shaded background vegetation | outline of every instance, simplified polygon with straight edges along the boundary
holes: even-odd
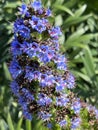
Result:
[[[61,26],[61,28],[63,32],[63,36],[60,38],[61,50],[68,58],[69,62],[69,66],[76,78],[76,89],[74,90],[77,94],[78,96],[82,97],[85,101],[89,102],[94,105],[98,108],[98,0],[93,0],[95,1],[89,0],[43,0],[44,5],[51,8],[53,12],[53,17],[52,21],[53,21],[55,25]],[[10,56],[9,51],[10,43],[13,37],[12,26],[13,28],[13,23],[16,18],[17,7],[23,3],[19,0],[1,0],[0,3],[0,130],[20,130],[24,129],[31,130],[31,125],[29,121],[25,121],[21,118],[21,112],[15,100],[12,96],[11,92],[9,88],[9,84],[11,79],[11,77],[9,73],[7,64],[9,63]],[[34,120],[32,123],[32,127],[34,130],[43,129],[45,128],[39,127],[41,123],[42,122]],[[30,0],[24,1],[28,3],[28,1]]]

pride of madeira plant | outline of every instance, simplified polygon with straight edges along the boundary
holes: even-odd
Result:
[[[67,65],[67,61],[66,56],[60,53],[59,44],[59,36],[62,35],[61,29],[59,27],[55,27],[50,21],[52,14],[50,8],[46,9],[42,7],[41,1],[36,0],[27,5],[23,3],[21,7],[19,7],[19,14],[17,19],[14,23],[14,38],[11,44],[11,48],[12,60],[9,67],[10,72],[12,76],[13,81],[11,83],[10,87],[22,109],[24,118],[31,120],[33,119],[33,116],[35,116],[39,119],[43,120],[44,125],[48,127],[48,128],[52,130],[56,127],[60,127],[65,130],[75,130],[78,128],[88,128],[86,129],[93,128],[98,129],[98,110],[94,107],[88,105],[75,96],[75,94],[71,91],[75,86],[75,80],[73,76],[68,69]],[[88,125],[84,125],[84,121],[88,123]]]

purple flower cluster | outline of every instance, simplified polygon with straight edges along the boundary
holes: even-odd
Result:
[[[65,56],[60,53],[59,48],[59,37],[62,33],[61,32],[61,28],[52,26],[49,22],[48,17],[51,17],[51,11],[48,7],[48,9],[43,8],[40,0],[34,0],[34,2],[29,5],[24,4],[20,7],[19,8],[19,14],[20,14],[19,18],[15,21],[14,26],[14,38],[11,44],[11,48],[12,60],[9,67],[9,70],[12,76],[13,80],[10,86],[12,91],[17,98],[20,105],[22,109],[24,117],[28,119],[32,120],[33,114],[36,114],[38,118],[42,119],[45,123],[51,130],[52,126],[52,122],[53,118],[54,120],[60,127],[64,127],[65,129],[68,124],[66,117],[69,113],[70,117],[70,128],[75,129],[80,126],[81,120],[79,116],[79,115],[82,108],[81,102],[79,98],[76,98],[72,92],[71,91],[75,86],[75,81],[74,77],[70,72],[68,69],[67,64],[67,60]],[[96,112],[96,118],[98,118],[98,112],[96,109],[95,114]]]
[[[81,121],[81,119],[80,118],[76,118],[72,120],[71,125],[71,130],[76,130],[79,125],[80,125]]]
[[[31,20],[29,22],[32,28],[33,29],[34,29],[40,33],[43,33],[41,32],[46,31],[47,23],[48,25],[48,20],[44,18],[40,19],[42,18],[37,17],[34,15],[33,15]]]

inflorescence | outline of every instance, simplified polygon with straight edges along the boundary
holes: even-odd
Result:
[[[11,44],[11,48],[12,60],[9,69],[12,76],[13,81],[12,81],[10,86],[12,91],[17,98],[18,102],[22,108],[23,114],[26,119],[32,120],[34,114],[38,119],[42,119],[45,124],[48,128],[52,129],[53,124],[51,123],[54,122],[56,123],[61,127],[67,128],[68,125],[72,130],[74,130],[79,127],[82,122],[80,115],[81,111],[85,106],[89,112],[93,111],[93,115],[98,121],[98,110],[91,106],[83,105],[83,102],[70,91],[75,87],[75,79],[68,69],[67,64],[67,60],[65,56],[60,53],[59,46],[59,36],[62,35],[61,29],[52,25],[49,20],[49,17],[53,17],[50,9],[44,9],[40,1],[37,0],[27,5],[23,3],[21,7],[19,7],[19,16],[14,23],[14,38]]]

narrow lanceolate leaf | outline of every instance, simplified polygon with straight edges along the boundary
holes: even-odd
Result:
[[[71,42],[69,43],[76,42],[78,38],[79,41],[80,36],[82,36],[85,32],[86,30],[87,32],[88,28],[84,28],[86,29],[82,28],[80,29],[75,32],[70,36],[69,37],[66,42],[66,43]]]
[[[33,130],[31,127],[31,121],[30,120],[26,120],[26,130]]]
[[[74,16],[73,12],[68,8],[66,6],[60,5],[54,5],[55,8],[65,12],[71,15],[72,16]]]
[[[11,117],[10,113],[8,113],[7,120],[9,128],[9,130],[15,130],[14,127]]]
[[[90,69],[91,67],[92,74],[95,74],[95,67],[94,60],[92,56],[92,54],[89,48],[88,48],[85,53],[85,59],[89,61],[90,64],[89,65]]]
[[[86,51],[85,49],[85,56],[82,56],[83,63],[84,63],[87,74],[91,77],[95,75],[95,70],[94,61],[91,53],[89,49],[89,47]]]
[[[17,129],[15,130],[21,130],[23,120],[22,116],[18,122],[17,127]]]
[[[65,42],[65,49],[68,50],[70,48],[75,47],[87,49],[87,45],[86,45],[82,43],[77,42],[73,42],[72,45],[69,41],[67,44]]]
[[[66,42],[66,43],[69,42],[73,43],[74,42],[80,42],[85,43],[85,44],[90,42],[90,40],[98,36],[94,35],[96,34],[83,34],[83,36],[80,29],[80,33],[78,30],[76,34],[76,32],[74,33],[72,33],[74,34],[70,36]],[[85,33],[85,31],[83,32]]]
[[[21,5],[21,2],[20,1],[16,2],[15,1],[13,2],[7,2],[7,4],[3,7],[6,8],[12,8],[10,9],[15,8],[20,5]]]
[[[4,73],[7,80],[11,80],[11,76],[9,72],[7,64],[5,62],[3,63]]]
[[[78,17],[82,15],[86,9],[87,5],[83,5],[82,7],[75,12],[75,16]]]
[[[8,130],[8,126],[6,122],[2,119],[0,119],[0,130]]]
[[[77,0],[69,0],[71,1],[67,1],[64,3],[64,7],[65,6],[69,8],[74,7],[77,2]]]
[[[86,81],[90,83],[92,83],[91,79],[86,75],[81,72],[79,72],[75,71],[76,75],[77,75]]]
[[[75,14],[73,18],[73,16],[71,16],[65,20],[64,24],[64,28],[68,28],[70,26],[81,22],[87,20],[90,16],[91,18],[92,14],[90,14],[83,16],[79,17],[75,17]]]

